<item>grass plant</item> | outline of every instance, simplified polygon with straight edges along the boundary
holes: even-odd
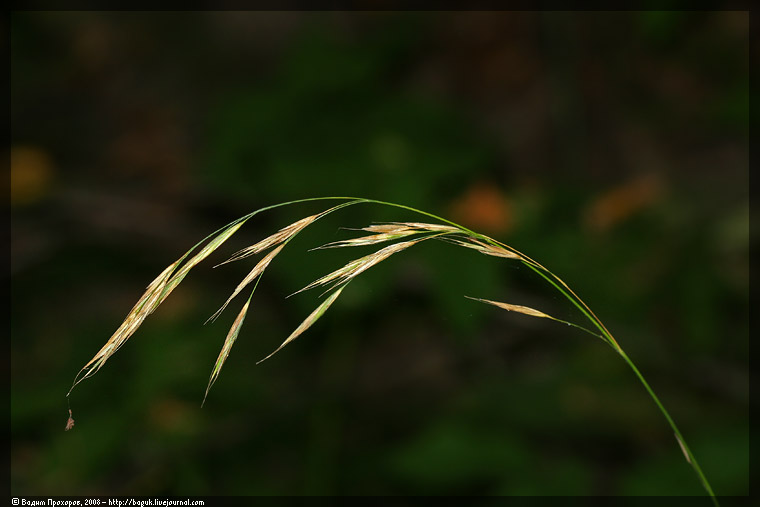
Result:
[[[399,208],[425,216],[439,223],[399,222],[374,224],[358,229],[366,235],[321,245],[318,249],[341,248],[387,244],[373,253],[358,258],[305,286],[296,293],[322,287],[325,298],[282,343],[277,349],[257,363],[267,360],[310,328],[333,304],[352,280],[380,262],[421,242],[429,240],[443,241],[474,250],[484,255],[494,256],[521,263],[536,273],[574,305],[587,321],[589,328],[553,317],[537,309],[473,296],[464,296],[472,300],[529,316],[549,319],[575,327],[603,341],[627,364],[644,387],[668,423],[684,456],[715,505],[719,503],[708,481],[674,421],[642,374],[603,323],[577,294],[553,272],[521,252],[508,245],[433,214],[404,205],[371,199],[347,197],[318,197],[285,202],[259,209],[230,223],[206,237],[169,266],[147,287],[146,291],[108,341],[80,371],[76,376],[67,397],[77,384],[96,373],[106,362],[133,334],[142,323],[168,296],[192,269],[217,249],[255,215],[274,208],[312,201],[344,201],[317,214],[308,216],[289,225],[260,241],[237,252],[222,264],[242,260],[269,250],[238,285],[224,304],[209,320],[214,320],[244,290],[253,284],[249,295],[228,333],[218,357],[213,366],[204,397],[204,403],[226,360],[239,334],[250,306],[251,299],[267,267],[289,242],[308,226],[325,216],[346,207],[361,204],[374,204]],[[74,427],[70,410],[66,430]],[[194,256],[189,257],[200,245],[204,245]]]

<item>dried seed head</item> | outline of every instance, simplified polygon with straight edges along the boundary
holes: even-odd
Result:
[[[376,252],[352,261],[341,268],[313,282],[290,296],[320,285],[324,285],[331,282],[335,282],[334,286],[344,283],[346,283],[366,270],[392,255],[409,247],[427,238],[421,238],[419,239],[396,243],[385,247]]]
[[[523,257],[517,253],[497,245],[487,244],[478,242],[477,240],[473,240],[473,241],[482,245],[481,253],[488,255],[506,258],[515,259],[522,259]]]
[[[270,252],[258,262],[245,278],[240,282],[230,297],[226,301],[206,322],[215,320],[223,311],[226,307],[245,287],[262,274],[274,258],[277,254],[278,255],[285,245],[285,242]]]
[[[401,231],[405,231],[411,229],[407,226],[401,226],[396,223],[387,223],[383,224],[375,224],[359,229],[364,231],[378,233],[392,233]]]
[[[418,234],[423,231],[409,230],[407,230],[383,233],[357,238],[338,241],[326,244],[314,249],[323,249],[356,246],[366,246],[399,239],[414,234]]]
[[[506,258],[522,260],[523,258],[520,254],[497,245],[489,244],[480,241],[474,238],[468,238],[463,239],[453,238],[442,238],[442,240],[450,242],[459,246],[474,249],[483,254],[488,255]]]
[[[335,291],[302,322],[297,329],[293,331],[289,337],[273,352],[261,360],[256,363],[259,364],[274,355],[289,343],[293,341],[315,323],[319,319],[338,297],[345,287],[345,285]]]
[[[437,224],[429,224],[409,222],[394,222],[383,224],[374,224],[357,230],[371,232],[376,234],[368,236],[333,242],[316,248],[320,249],[371,245],[403,238],[412,235],[427,232],[450,233],[462,232],[459,229],[449,226]]]
[[[398,225],[405,226],[412,228],[428,231],[435,232],[447,232],[452,233],[463,232],[458,228],[453,226],[440,224],[435,224],[412,222],[399,222]]]
[[[482,302],[496,306],[504,309],[509,311],[513,311],[531,316],[556,320],[552,317],[540,311],[527,307],[520,305],[515,305],[483,299],[464,296],[470,299]]]
[[[213,368],[201,407],[204,404],[210,389],[217,379],[222,367],[228,356],[233,344],[236,340],[243,323],[249,307],[250,297],[239,313],[232,325],[225,340],[222,348]]]
[[[255,244],[245,248],[232,255],[228,260],[221,263],[217,266],[252,256],[257,254],[271,247],[287,241],[298,233],[319,217],[321,215],[312,215],[295,222],[283,228],[277,232],[262,240]]]

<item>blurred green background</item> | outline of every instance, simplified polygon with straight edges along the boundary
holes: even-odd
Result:
[[[572,306],[524,268],[446,244],[426,243],[386,260],[355,281],[312,329],[273,358],[256,367],[318,303],[316,291],[284,297],[367,250],[306,251],[352,234],[339,227],[362,227],[374,221],[421,219],[401,210],[362,205],[334,214],[301,234],[273,263],[258,288],[241,334],[203,410],[200,403],[213,363],[243,300],[236,300],[215,324],[202,325],[253,265],[247,261],[210,269],[229,254],[330,203],[302,204],[257,216],[190,276],[97,375],[77,386],[70,399],[77,426],[66,433],[66,394],[77,371],[99,350],[155,275],[205,235],[249,211],[286,200],[326,195],[354,195],[398,202],[439,214],[515,246],[562,276],[605,322],[670,410],[718,495],[749,494],[748,377],[749,204],[748,191],[748,14],[744,12],[495,13],[243,12],[154,13],[16,12],[11,15],[11,494],[238,495],[278,494],[701,495],[702,490],[662,416],[628,367],[603,343],[559,324],[505,312],[463,298],[467,295],[533,306],[561,318],[582,322]]]

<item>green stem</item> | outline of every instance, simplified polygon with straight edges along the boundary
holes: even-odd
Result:
[[[653,400],[671,427],[687,460],[698,476],[704,488],[710,496],[715,506],[718,507],[719,503],[707,479],[701,469],[695,457],[686,443],[680,431],[668,412],[662,404],[659,399],[641,373],[629,357],[625,353],[622,349],[618,349],[618,353],[625,361],[634,372]]]
[[[618,352],[622,352],[622,350],[615,340],[611,336],[605,327],[599,322],[597,318],[593,317],[585,307],[585,304],[581,306],[582,300],[579,304],[579,298],[573,297],[569,294],[560,286],[543,272],[530,263],[526,262],[522,262],[546,280],[560,292],[569,300],[599,329],[603,336],[605,341]]]

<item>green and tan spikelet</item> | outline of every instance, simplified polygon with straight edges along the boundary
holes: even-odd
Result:
[[[439,233],[412,240],[395,243],[387,246],[373,253],[351,261],[341,268],[332,272],[309,284],[291,295],[291,296],[318,286],[325,285],[332,282],[332,288],[345,284],[370,268],[378,264],[392,255],[408,248],[422,241],[436,237],[447,233]],[[345,246],[360,246],[360,244],[351,244]]]
[[[355,260],[351,261],[341,268],[332,272],[309,284],[295,293],[296,294],[321,285],[325,285],[334,281],[336,286],[349,281],[368,269],[394,254],[403,250],[421,241],[421,239],[408,241],[397,243],[387,246],[378,251]]]
[[[212,321],[216,319],[236,296],[247,286],[253,281],[259,278],[274,258],[278,255],[285,245],[285,243],[283,243],[270,252],[258,262],[245,278],[241,281],[233,292],[225,302],[207,321]]]
[[[523,260],[526,258],[514,251],[496,244],[488,244],[474,238],[467,238],[463,239],[455,238],[441,238],[444,240],[459,246],[474,249],[483,254],[498,257],[519,260]]]
[[[586,328],[571,322],[556,318],[543,312],[530,307],[494,301],[486,299],[465,296],[466,298],[495,306],[510,311],[534,317],[545,318],[571,326],[579,329],[606,341],[603,336]]]
[[[255,244],[245,248],[232,255],[228,260],[217,265],[216,267],[232,262],[237,261],[255,255],[264,251],[271,247],[284,243],[291,239],[297,234],[325,213],[306,217],[298,221],[283,228],[277,232],[260,241]]]
[[[256,363],[259,364],[267,359],[268,359],[278,352],[288,344],[294,340],[309,328],[320,318],[339,296],[345,287],[345,285],[336,290],[321,304],[305,319],[277,349],[267,356]]]
[[[241,328],[248,310],[251,299],[250,297],[239,313],[232,325],[225,340],[219,355],[214,365],[204,397],[201,406],[203,406],[210,390],[218,377],[223,365],[226,360],[233,345],[236,340]]]

